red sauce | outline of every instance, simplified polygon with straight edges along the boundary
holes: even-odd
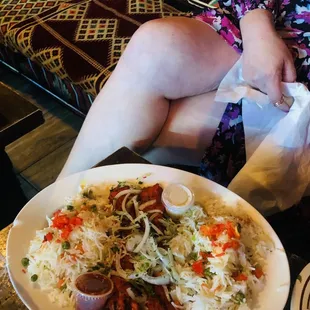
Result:
[[[78,277],[76,281],[76,286],[78,290],[85,294],[92,295],[103,295],[106,293],[110,292],[112,287],[111,280],[100,274],[94,273],[87,273]]]

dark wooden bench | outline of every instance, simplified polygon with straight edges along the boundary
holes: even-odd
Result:
[[[22,191],[18,180],[15,175],[11,161],[5,151],[5,147],[9,144],[26,134],[40,125],[44,122],[42,111],[37,108],[33,103],[15,91],[4,84],[0,82],[0,180],[2,213],[0,217],[0,229],[12,221],[27,201],[27,200]]]

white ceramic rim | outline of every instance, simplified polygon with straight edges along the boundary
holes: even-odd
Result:
[[[238,202],[238,207],[242,207],[247,214],[249,216],[262,227],[265,232],[271,237],[275,244],[277,254],[275,257],[279,256],[282,264],[281,270],[275,270],[278,264],[274,264],[273,272],[277,271],[276,277],[268,277],[268,283],[277,281],[278,277],[282,278],[281,283],[276,287],[271,287],[279,294],[280,298],[270,298],[269,302],[277,302],[277,308],[272,307],[272,310],[282,310],[286,303],[289,292],[290,284],[290,277],[289,266],[286,254],[282,244],[278,237],[270,225],[259,212],[243,199],[225,188],[211,181],[191,173],[172,168],[154,165],[140,164],[123,164],[117,165],[106,166],[90,169],[70,176],[48,186],[31,199],[19,213],[14,221],[7,240],[7,263],[8,273],[13,286],[19,296],[28,309],[35,310],[39,309],[29,295],[29,292],[34,293],[28,284],[28,290],[20,286],[16,278],[20,274],[16,269],[10,267],[16,263],[16,257],[14,261],[14,250],[17,246],[13,244],[21,235],[16,236],[20,227],[24,225],[21,221],[25,218],[30,222],[26,215],[33,209],[37,209],[33,205],[50,192],[56,191],[61,191],[61,187],[69,187],[76,186],[76,194],[81,181],[89,179],[94,184],[101,182],[111,182],[121,178],[110,178],[115,175],[117,176],[122,169],[121,175],[125,175],[123,179],[131,179],[140,177],[143,174],[149,173],[152,175],[147,179],[151,183],[155,183],[152,179],[154,175],[161,174],[164,176],[162,180],[168,175],[171,180],[168,182],[183,183],[179,178],[185,177],[186,182],[193,181],[195,186],[184,184],[191,188],[195,192],[195,187],[206,192],[210,192],[217,194],[229,204],[233,202],[235,207]],[[51,198],[63,202],[65,197],[59,197],[59,195],[55,195]],[[48,209],[51,213],[60,207],[59,203],[57,206],[54,205]],[[47,309],[61,309],[65,310],[70,308],[62,308],[53,306]],[[267,288],[262,292],[268,295]],[[34,230],[41,229],[41,227],[31,228]],[[254,309],[267,310],[266,308],[259,308]],[[40,292],[42,299],[44,293]],[[110,176],[105,179],[105,174]],[[173,178],[177,178],[174,182]],[[23,243],[23,247],[27,246]],[[23,256],[19,258],[19,262]]]

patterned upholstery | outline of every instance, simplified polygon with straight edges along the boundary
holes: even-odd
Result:
[[[65,95],[70,97],[68,102],[86,114],[89,105],[78,101],[88,98],[91,103],[110,75],[133,34],[142,23],[152,19],[173,16],[187,16],[191,14],[181,12],[161,0],[79,0],[67,1],[53,0],[49,1],[43,0],[3,0],[0,4],[0,42],[2,46],[0,54],[6,61],[14,51],[24,55],[25,68],[17,68],[20,70],[33,71],[35,78],[39,83],[36,71],[40,70],[37,65],[44,70],[45,81],[41,83],[52,90],[56,87],[68,88]],[[82,90],[88,96],[79,96]],[[47,73],[50,79],[46,79]],[[64,98],[67,102],[69,98]]]
[[[30,17],[41,13],[55,6],[64,1],[57,0],[52,1],[38,0],[40,1],[34,0],[3,0],[0,4],[0,41],[7,32],[11,27],[24,20]]]

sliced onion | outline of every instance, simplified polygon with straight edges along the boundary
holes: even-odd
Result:
[[[168,255],[170,262],[170,266],[173,278],[177,281],[181,280],[180,279],[179,275],[176,270],[175,267],[173,255],[170,248],[168,250]]]
[[[168,240],[172,238],[171,236],[167,236],[163,235],[164,236],[161,236],[157,238],[157,242],[159,243],[163,240]]]
[[[163,235],[163,234],[157,226],[152,223],[150,223],[151,227],[155,230],[157,234],[162,235]]]
[[[125,197],[122,203],[122,209],[125,214],[131,222],[133,222],[133,218],[132,217],[128,212],[126,208],[126,203],[128,198],[130,194],[129,192]]]
[[[125,190],[124,190],[118,193],[114,198],[116,200],[122,196],[128,194],[138,194],[142,191],[141,190],[127,189]]]
[[[134,204],[134,200],[136,200],[138,196],[136,195],[132,197],[127,203],[127,207],[128,207]]]
[[[129,296],[130,298],[131,296],[131,299],[135,301],[139,304],[145,303],[147,299],[147,297],[144,293],[142,296],[136,296],[132,290],[131,288],[127,288],[126,291]]]
[[[167,299],[170,303],[171,300],[170,295],[168,289],[166,285],[163,285],[163,289]]]
[[[181,306],[177,305],[173,302],[171,302],[171,304],[174,308],[179,309],[184,309],[184,306]]]
[[[139,225],[137,224],[132,225],[127,227],[120,227],[116,229],[115,230],[115,231],[120,230],[129,230],[134,229],[139,227]]]
[[[141,274],[139,274],[135,272],[131,274],[128,276],[128,279],[137,279],[141,277]]]
[[[154,209],[156,210],[150,210],[145,212],[149,214],[150,213],[159,213],[163,214],[164,213],[160,210]]]
[[[157,248],[156,250],[156,254],[157,254],[160,260],[161,260],[165,267],[169,267],[169,260],[166,255],[167,253],[165,249],[161,248]]]
[[[132,252],[136,246],[136,245],[140,243],[143,237],[139,234],[136,234],[134,235],[128,239],[126,243],[126,247],[127,251]]]
[[[169,222],[168,224],[165,220],[162,219],[158,219],[160,220],[158,221],[166,227],[169,226]]]
[[[140,277],[146,282],[147,282],[151,284],[158,285],[166,285],[170,283],[170,276],[166,274],[158,277],[152,277],[144,274]]]
[[[151,216],[150,216],[149,220],[152,221],[158,214],[159,213],[155,213]]]
[[[146,241],[149,236],[150,232],[150,227],[149,222],[147,217],[146,216],[143,218],[145,226],[145,230],[144,235],[140,243],[133,252],[136,253],[138,253],[142,248]]]
[[[133,221],[138,222],[146,216],[147,215],[143,212],[141,211],[137,211],[140,213],[138,213],[138,217],[135,217],[137,218]]]
[[[127,274],[123,269],[121,266],[120,259],[120,254],[117,253],[115,256],[115,264],[116,270],[118,275],[123,278],[126,279],[128,278]]]
[[[151,200],[140,205],[139,210],[143,211],[144,209],[156,203],[156,200],[154,199],[152,200]]]
[[[176,286],[175,290],[176,296],[177,301],[181,304],[183,303],[181,302],[182,300],[182,295],[181,291],[180,286]]]
[[[133,199],[134,206],[135,210],[136,217],[140,216],[139,215],[139,205],[136,199],[137,197],[136,195]]]

